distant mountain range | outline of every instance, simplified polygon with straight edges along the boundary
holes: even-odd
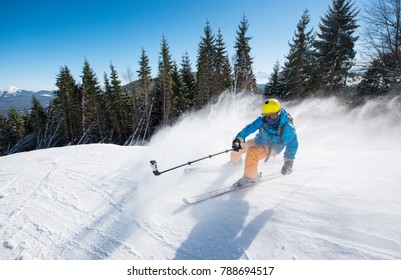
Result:
[[[32,95],[39,99],[43,106],[46,107],[54,96],[53,91],[44,90],[33,92],[35,91],[30,91],[11,86],[9,86],[4,89],[0,91],[0,113],[3,115],[7,115],[9,109],[14,108],[20,113],[24,112],[25,110],[29,110],[32,106]]]

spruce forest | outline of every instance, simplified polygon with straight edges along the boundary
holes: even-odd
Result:
[[[171,56],[167,38],[162,36],[156,77],[152,77],[146,50],[142,49],[138,63],[137,80],[123,85],[114,66],[110,63],[110,72],[103,75],[103,88],[89,62],[85,58],[80,82],[74,79],[68,66],[61,67],[55,82],[57,89],[49,106],[45,108],[33,96],[31,109],[21,115],[12,107],[6,116],[0,115],[0,156],[18,152],[62,146],[95,143],[112,143],[122,145],[144,145],[159,128],[171,125],[185,113],[200,109],[216,100],[222,92],[253,94],[259,94],[284,100],[301,100],[305,98],[339,96],[355,107],[366,99],[400,95],[401,63],[401,0],[372,0],[362,11],[352,0],[333,0],[325,14],[321,16],[317,31],[310,27],[310,15],[308,9],[304,10],[295,29],[293,37],[289,39],[289,50],[282,65],[277,61],[269,78],[263,89],[258,89],[254,72],[248,18],[243,15],[237,28],[233,55],[229,57],[221,30],[214,33],[210,22],[206,22],[198,47],[196,62],[191,62],[187,52],[178,62]],[[363,59],[357,60],[357,51]],[[362,47],[356,50],[357,41]]]

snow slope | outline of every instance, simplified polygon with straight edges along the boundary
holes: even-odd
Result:
[[[292,175],[280,176],[282,155],[259,165],[265,177],[263,182],[255,187],[239,191],[192,206],[184,205],[182,198],[218,188],[232,183],[243,175],[242,167],[231,167],[222,165],[229,160],[227,153],[157,176],[152,175],[149,160],[157,160],[159,171],[230,148],[232,139],[239,130],[259,114],[262,99],[256,96],[234,97],[224,94],[217,104],[199,112],[189,114],[172,127],[160,131],[146,147],[126,147],[102,144],[74,146],[16,154],[0,158],[0,260],[23,259],[142,259],[146,260],[195,259],[274,259],[281,260],[304,259],[324,260],[339,259],[401,259],[401,99],[372,101],[355,110],[349,111],[335,99],[310,99],[298,104],[284,104],[288,111],[294,116],[300,144]],[[192,167],[191,172],[183,172]]]

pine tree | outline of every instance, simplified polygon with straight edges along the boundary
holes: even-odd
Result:
[[[47,115],[46,111],[43,107],[38,98],[32,95],[32,106],[30,111],[28,115],[26,126],[27,134],[33,133],[34,137],[33,141],[37,142],[32,145],[37,148],[43,148],[45,140],[44,137],[47,119]]]
[[[172,99],[171,80],[172,62],[169,48],[167,40],[163,34],[161,45],[161,50],[159,60],[158,70],[157,85],[155,95],[155,108],[153,116],[155,120],[155,124],[161,124],[165,126],[169,124],[172,110]]]
[[[316,65],[314,65],[314,57],[313,44],[314,40],[313,29],[307,32],[307,26],[310,21],[309,11],[305,9],[301,19],[297,25],[297,30],[295,33],[291,43],[289,43],[290,49],[289,53],[286,57],[287,61],[283,70],[288,78],[286,82],[283,90],[286,96],[286,97],[299,98],[305,97],[307,93],[316,89],[315,69]]]
[[[66,66],[60,68],[60,71],[56,78],[56,85],[59,89],[55,92],[57,97],[53,100],[52,116],[51,120],[58,123],[53,123],[55,129],[57,129],[56,133],[58,133],[60,125],[64,132],[64,136],[60,138],[61,144],[67,144],[76,141],[80,136],[82,131],[81,110],[81,94],[75,81],[70,72],[69,68]]]
[[[22,119],[14,108],[10,108],[8,111],[8,116],[6,117],[0,114],[0,154],[10,154],[14,152],[13,150],[18,141],[22,138],[25,133],[25,130],[23,118]]]
[[[215,67],[216,71],[215,76],[215,83],[214,90],[216,94],[219,94],[225,90],[230,89],[232,81],[231,72],[231,67],[229,59],[227,53],[225,43],[224,43],[222,34],[219,28],[216,39],[215,54]]]
[[[150,95],[151,73],[151,68],[149,65],[149,59],[144,49],[142,47],[142,52],[140,57],[139,66],[140,67],[138,71],[137,70],[138,75],[138,79],[139,83],[138,90],[140,98],[140,101],[144,106],[143,110],[148,114],[150,105]]]
[[[14,147],[18,142],[21,138],[22,139],[25,134],[25,125],[24,120],[18,113],[14,108],[10,108],[8,111],[7,125],[9,146],[12,150],[7,153],[13,153],[15,148]]]
[[[277,61],[273,67],[273,71],[269,77],[268,81],[265,86],[264,92],[264,96],[265,95],[269,97],[280,97],[282,94],[283,88],[282,90],[282,85],[280,79],[280,65],[278,61]]]
[[[178,117],[188,110],[189,106],[189,101],[186,97],[184,90],[184,84],[182,79],[177,65],[175,61],[173,64],[172,71],[172,88],[173,104],[173,108],[172,115],[174,120],[178,119]]]
[[[151,127],[150,118],[152,113],[153,103],[153,99],[151,96],[151,85],[152,81],[151,72],[151,68],[149,65],[149,59],[143,47],[139,62],[138,79],[138,86],[136,89],[136,94],[134,100],[137,116],[137,127],[138,131],[135,133],[137,134],[132,136],[137,139],[135,143],[139,143],[138,142],[141,137],[143,143],[150,138],[150,131]]]
[[[110,68],[111,71],[110,76],[110,88],[114,101],[112,105],[114,111],[116,115],[115,117],[116,121],[117,134],[115,138],[115,142],[119,144],[124,143],[133,129],[133,123],[134,123],[132,111],[132,99],[121,86],[121,81],[118,76],[118,74],[113,65],[111,63]]]
[[[103,137],[100,125],[101,123],[100,117],[101,111],[98,105],[101,93],[100,86],[95,73],[88,62],[85,58],[81,79],[82,77],[82,82],[81,89],[82,97],[81,101],[82,115],[81,122],[82,120],[82,131],[81,138],[79,143],[89,143],[96,142],[100,141]]]
[[[207,20],[204,30],[204,35],[201,39],[201,41],[198,46],[197,68],[196,77],[196,91],[194,101],[195,107],[199,108],[203,106],[209,102],[215,94],[214,88],[216,75],[215,56],[215,39],[209,22]]]
[[[47,119],[44,130],[44,134],[38,148],[48,148],[58,146],[62,146],[71,142],[66,138],[65,129],[65,124],[64,113],[60,105],[60,100],[57,96],[52,100],[51,100],[48,106],[46,111]]]
[[[11,128],[10,128],[8,123],[7,118],[0,113],[0,155],[4,154],[10,144],[10,138],[9,140],[10,134]]]
[[[182,78],[183,84],[183,90],[185,97],[188,101],[189,108],[190,106],[191,108],[194,104],[195,85],[196,86],[195,80],[195,76],[192,70],[190,59],[188,53],[186,52],[182,57],[180,73]]]
[[[13,137],[14,135],[16,139],[21,138],[25,133],[25,126],[23,120],[16,110],[17,109],[11,108],[10,108],[8,112],[8,121],[12,129],[12,130]]]
[[[236,40],[235,45],[236,54],[235,58],[234,67],[234,88],[235,92],[248,91],[257,92],[257,88],[256,79],[252,67],[253,63],[253,59],[250,54],[251,49],[249,45],[249,41],[253,38],[246,35],[249,26],[248,21],[244,15],[238,27]]]
[[[349,71],[353,65],[353,61],[356,53],[354,49],[355,43],[358,38],[354,34],[358,26],[356,19],[358,12],[353,6],[352,0],[333,0],[332,5],[327,12],[319,25],[320,32],[317,35],[319,39],[315,40],[315,46],[317,49],[317,55],[321,70],[323,87],[327,89],[329,94],[333,94],[337,90],[345,86],[349,75]]]
[[[113,109],[115,103],[111,85],[110,80],[106,72],[103,76],[104,90],[101,100],[103,101],[101,106],[103,114],[102,113],[104,123],[102,125],[103,132],[104,138],[100,142],[113,143],[114,132],[115,132],[117,120],[116,112]]]

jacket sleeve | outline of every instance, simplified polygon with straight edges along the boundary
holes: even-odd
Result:
[[[258,117],[256,120],[249,124],[240,131],[236,136],[236,138],[240,138],[245,141],[246,137],[255,132],[263,125],[263,121],[261,117]]]
[[[298,143],[296,131],[294,125],[290,123],[289,123],[287,124],[286,124],[283,130],[282,139],[283,143],[285,146],[284,158],[288,158],[289,159],[294,160],[298,149]]]

